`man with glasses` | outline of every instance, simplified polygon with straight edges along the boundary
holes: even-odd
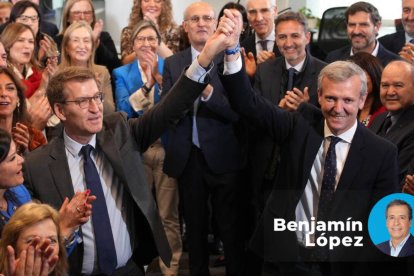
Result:
[[[96,195],[97,199],[94,203],[92,219],[83,225],[70,236],[64,238],[67,244],[78,243],[69,258],[70,275],[144,275],[143,266],[159,255],[165,263],[170,263],[171,253],[155,203],[147,182],[142,162],[141,155],[166,129],[171,123],[180,119],[185,110],[189,109],[206,85],[183,76],[166,99],[137,119],[128,120],[125,113],[115,112],[103,117],[103,95],[100,91],[93,72],[88,69],[80,67],[67,67],[58,72],[50,81],[47,90],[48,99],[56,115],[62,122],[63,132],[44,147],[28,155],[25,170],[25,184],[36,198],[55,207],[60,206],[66,198],[72,198],[75,192],[90,189],[92,195]],[[81,215],[85,208],[81,203],[71,211]]]
[[[274,21],[277,16],[277,8],[275,0],[249,0],[246,5],[247,9],[249,23],[254,31],[254,33],[248,36],[242,41],[241,46],[244,47],[246,54],[252,53],[257,63],[261,63],[268,59],[277,56],[281,56],[278,48],[275,44],[275,36]]]
[[[164,171],[167,175],[177,178],[178,182],[180,201],[186,225],[190,267],[190,275],[209,275],[209,256],[207,239],[209,226],[209,219],[208,203],[210,197],[212,207],[220,238],[223,243],[226,262],[226,271],[228,275],[239,275],[241,246],[237,238],[238,229],[237,224],[237,204],[236,193],[239,188],[237,179],[243,160],[238,138],[235,129],[238,117],[230,107],[224,90],[219,80],[217,72],[218,64],[222,58],[217,57],[216,62],[210,72],[211,82],[199,98],[195,101],[193,106],[172,130],[168,132],[168,143],[166,147],[166,155],[164,163]],[[168,95],[170,89],[178,79],[181,73],[202,51],[207,40],[213,35],[217,24],[213,8],[206,2],[196,2],[187,7],[184,14],[183,26],[188,36],[191,47],[170,57],[165,60],[163,78],[163,96]]]

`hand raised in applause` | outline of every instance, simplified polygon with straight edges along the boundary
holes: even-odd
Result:
[[[309,91],[308,87],[305,87],[303,92],[297,88],[293,88],[293,90],[291,91],[287,91],[285,96],[279,103],[279,107],[280,107],[287,111],[293,111],[297,110],[297,109],[302,102],[308,102],[310,98],[309,95],[308,91]]]

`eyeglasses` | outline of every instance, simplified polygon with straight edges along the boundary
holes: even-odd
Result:
[[[93,13],[94,12],[90,10],[88,11],[72,11],[71,14],[76,17],[80,17],[82,15],[85,17],[91,17]]]
[[[135,41],[139,44],[144,44],[146,40],[149,44],[153,45],[157,43],[158,41],[157,37],[151,36],[137,36],[135,39]]]
[[[92,102],[92,101],[97,104],[99,105],[103,103],[104,101],[104,95],[101,91],[94,96],[90,97],[84,97],[78,98],[74,100],[68,100],[61,102],[62,104],[73,103],[77,104],[81,109],[85,109],[89,107]]]
[[[32,23],[38,22],[39,18],[39,16],[30,16],[22,15],[18,17],[17,17],[21,22],[25,23],[29,23],[29,21],[34,22]]]
[[[186,20],[184,21],[189,21],[194,24],[196,24],[200,22],[200,20],[202,20],[207,23],[212,23],[215,18],[211,16],[207,15],[202,15],[204,16],[193,16]]]
[[[79,45],[82,41],[83,43],[84,44],[90,44],[92,43],[92,39],[89,37],[72,37],[68,40],[72,43],[76,45]]]
[[[259,9],[254,9],[248,10],[248,15],[254,17],[256,17],[259,13],[263,15],[267,15],[270,14],[271,9],[269,8],[263,8]]]

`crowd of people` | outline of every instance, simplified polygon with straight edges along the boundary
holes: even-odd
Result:
[[[183,249],[187,249],[190,275],[209,275],[209,237],[212,233],[222,248],[226,275],[368,275],[372,269],[367,263],[374,262],[379,270],[406,275],[410,269],[410,259],[396,263],[370,242],[367,229],[361,229],[364,247],[339,245],[330,250],[308,245],[326,234],[316,230],[275,231],[274,220],[281,219],[294,223],[358,220],[366,225],[370,211],[377,201],[387,195],[400,192],[414,195],[414,0],[402,0],[401,31],[378,38],[382,19],[376,7],[368,2],[356,2],[347,8],[345,15],[349,45],[324,54],[325,61],[312,52],[311,37],[306,18],[298,11],[279,12],[275,0],[247,0],[245,6],[235,2],[226,3],[218,14],[208,2],[195,1],[185,8],[182,25],[174,22],[172,0],[134,0],[128,23],[122,30],[119,57],[112,38],[101,20],[97,20],[92,0],[65,0],[60,28],[43,19],[38,0],[14,0],[0,6],[0,275],[145,275],[145,267],[156,258],[163,275],[178,275]],[[344,239],[353,234],[345,231],[336,235]]]

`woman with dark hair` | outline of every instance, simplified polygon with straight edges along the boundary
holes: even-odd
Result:
[[[353,62],[359,66],[365,71],[367,78],[367,97],[363,109],[359,113],[358,119],[366,126],[369,126],[375,116],[387,110],[382,106],[380,98],[380,84],[383,68],[381,64],[377,58],[368,53],[362,52],[358,52],[348,59]]]
[[[123,29],[121,35],[121,58],[123,64],[127,64],[135,60],[135,56],[134,51],[130,42],[131,40],[132,32],[140,21],[144,19],[151,21],[156,25],[161,35],[161,43],[157,50],[160,56],[165,59],[167,57],[179,51],[180,37],[181,34],[178,27],[173,19],[171,0],[134,0],[133,6],[131,10],[128,26]]]
[[[115,45],[109,33],[103,30],[103,21],[96,19],[95,9],[91,0],[67,0],[62,12],[62,25],[60,34],[54,38],[57,44],[59,49],[61,49],[62,40],[67,28],[75,22],[81,21],[85,21],[89,24],[93,31],[93,36],[95,48],[95,53],[94,60],[96,64],[106,66],[110,73],[116,68],[121,65]]]
[[[5,130],[13,136],[13,139],[16,144],[18,153],[23,153],[27,150],[30,151],[46,143],[46,139],[39,129],[32,125],[27,113],[26,100],[24,94],[24,87],[16,75],[6,68],[0,68],[0,128]]]

